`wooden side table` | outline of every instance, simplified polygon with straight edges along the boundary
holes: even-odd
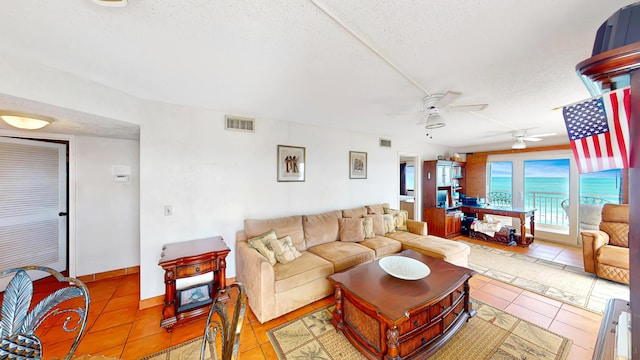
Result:
[[[164,246],[159,264],[165,271],[164,281],[165,285],[165,294],[162,320],[160,326],[171,332],[174,325],[181,324],[208,314],[209,307],[220,288],[226,287],[226,257],[230,250],[224,241],[220,236],[168,244]],[[180,279],[184,279],[182,285],[176,284]]]

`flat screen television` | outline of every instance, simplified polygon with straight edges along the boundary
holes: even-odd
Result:
[[[437,190],[437,206],[440,207],[444,207],[444,208],[448,207],[448,190]]]

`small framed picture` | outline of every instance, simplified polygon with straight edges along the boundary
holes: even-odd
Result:
[[[305,167],[306,163],[305,152],[305,148],[292,146],[278,145],[277,150],[277,180],[280,182],[296,182],[305,181]]]
[[[205,283],[203,284],[199,284],[188,288],[182,289],[177,290],[178,311],[180,312],[202,306],[212,303],[211,292],[211,283]]]
[[[349,179],[367,179],[367,153],[365,152],[349,151]]]

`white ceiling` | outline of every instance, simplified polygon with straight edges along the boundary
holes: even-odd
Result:
[[[48,1],[44,0],[22,0],[3,3],[0,25],[0,52],[96,82],[142,99],[208,108],[230,114],[323,125],[390,137],[403,137],[460,148],[510,140],[512,129],[529,129],[529,134],[556,132],[561,136],[545,142],[567,142],[561,111],[552,109],[590,96],[575,72],[575,65],[590,56],[597,27],[618,9],[635,1],[631,0],[548,0],[526,1],[498,0],[189,0],[131,0],[125,8],[100,7],[89,0]],[[487,103],[488,108],[476,114],[444,112],[448,125],[433,132],[433,139],[426,138],[423,126],[416,125],[425,93],[441,93],[450,90],[463,92],[453,105]],[[137,131],[137,126],[88,115],[78,124],[78,118],[49,106],[40,106],[40,110],[61,119],[60,129],[67,125],[99,135],[126,137]],[[6,94],[0,97],[0,108],[11,106],[39,107]],[[344,28],[348,28],[395,66],[396,70]]]

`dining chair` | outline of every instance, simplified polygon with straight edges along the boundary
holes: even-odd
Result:
[[[0,312],[0,359],[36,359],[58,357],[63,355],[51,354],[46,354],[42,346],[41,338],[44,333],[59,336],[55,330],[58,326],[73,339],[68,352],[62,358],[66,360],[71,359],[80,341],[86,326],[90,300],[88,290],[85,284],[77,279],[63,276],[60,272],[50,268],[37,266],[27,266],[0,271],[0,279],[10,279],[4,292]],[[57,282],[48,282],[34,294],[34,284],[29,274],[35,274],[39,272],[45,272],[54,277]]]
[[[208,349],[212,359],[217,360],[236,360],[238,356],[241,329],[244,321],[246,306],[246,290],[244,284],[239,282],[235,282],[219,291],[212,305],[207,318],[201,349],[201,359],[204,360]]]

